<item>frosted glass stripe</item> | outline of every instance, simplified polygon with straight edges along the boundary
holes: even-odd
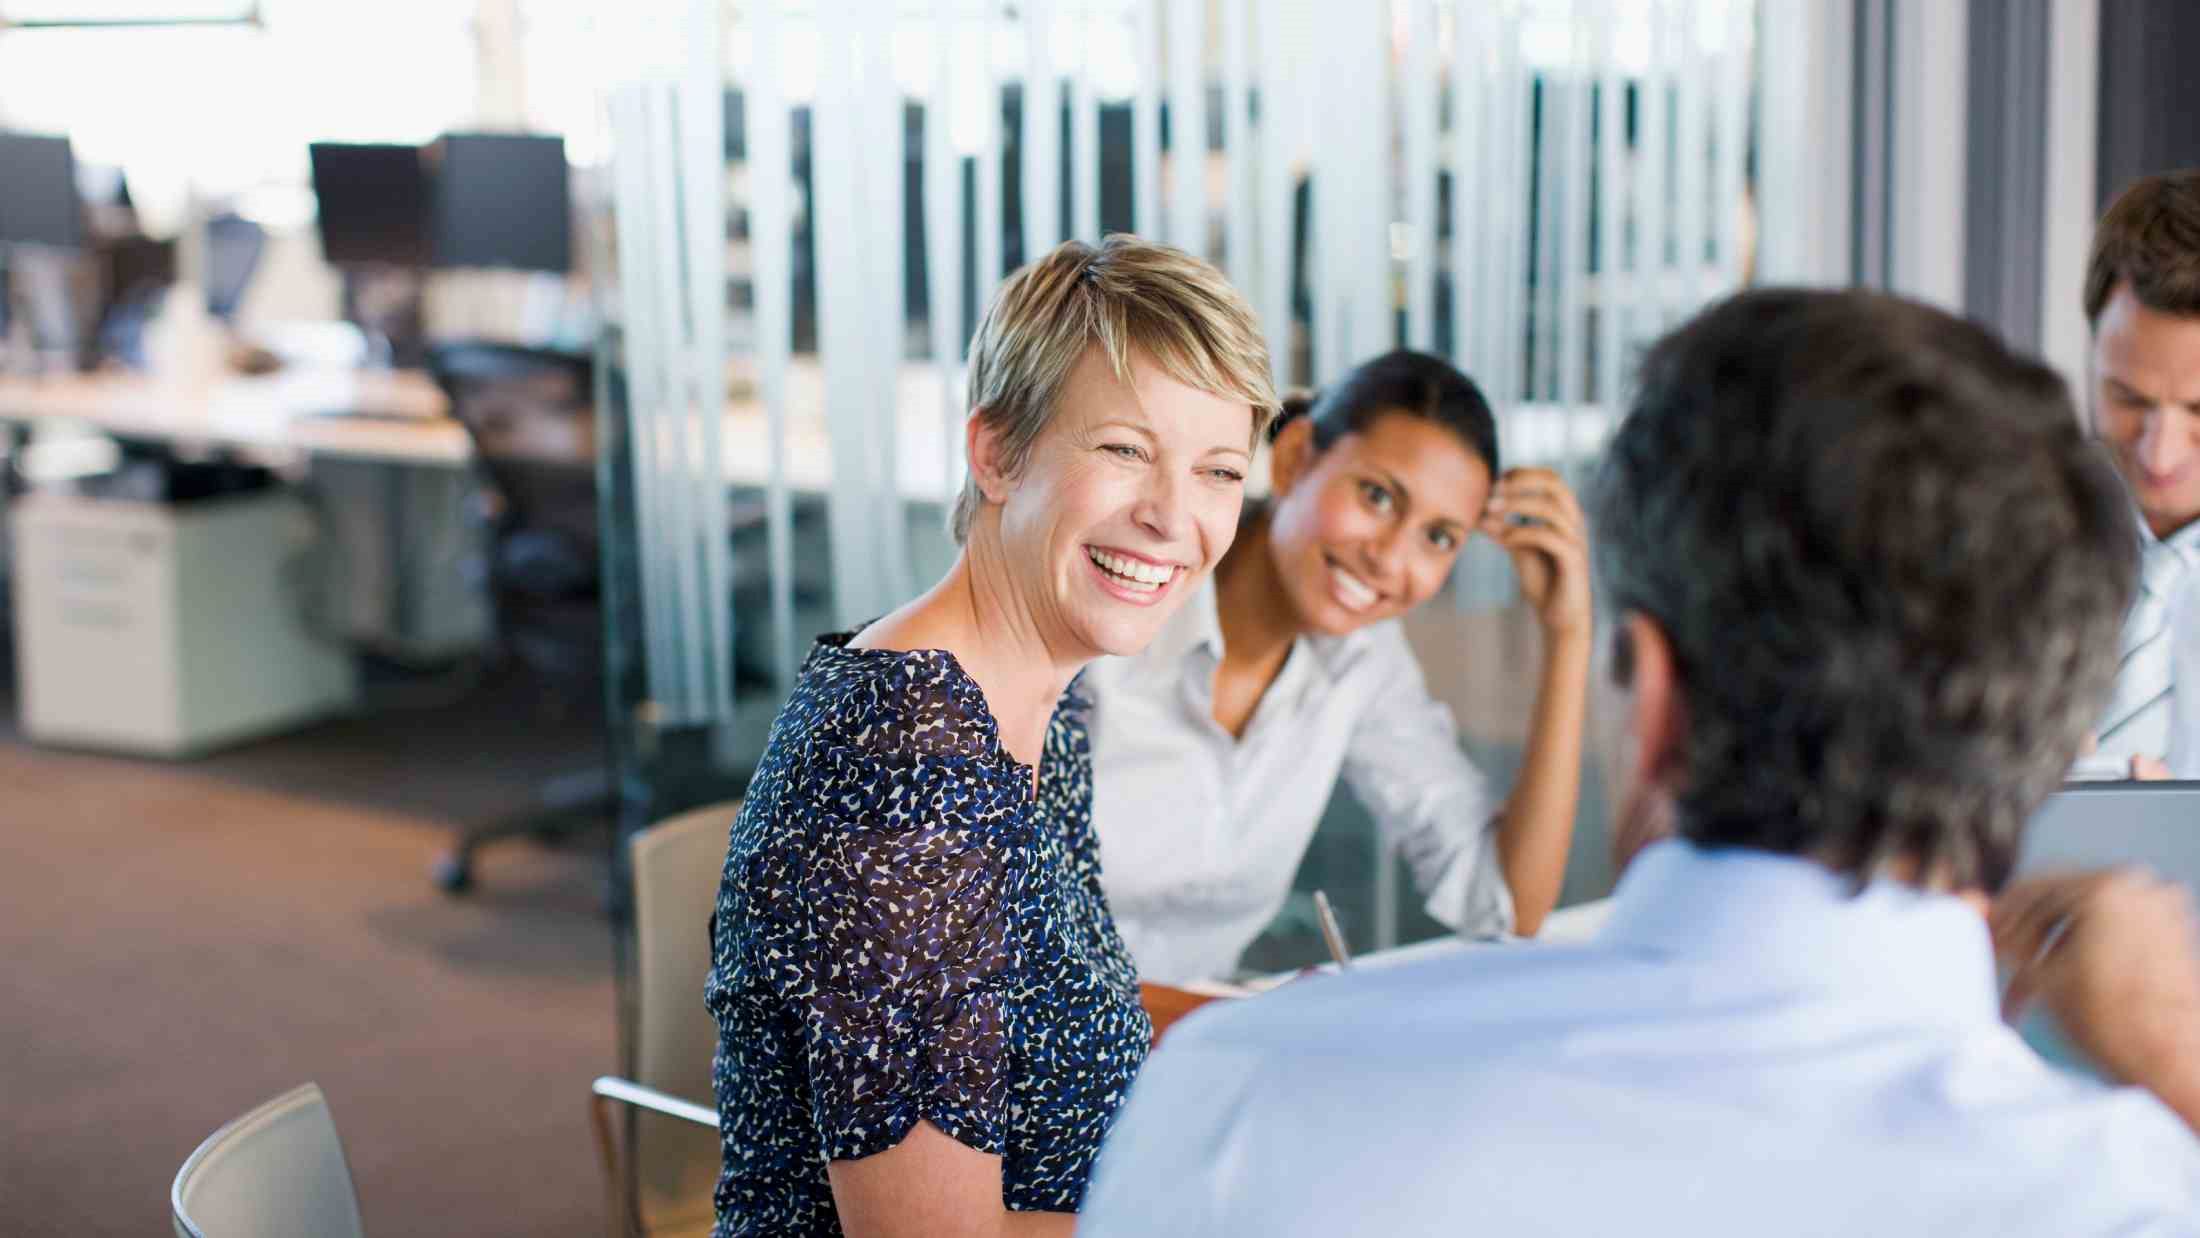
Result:
[[[820,72],[812,126],[819,360],[824,382],[826,420],[833,468],[828,510],[836,627],[851,627],[887,610],[882,524],[873,479],[876,417],[874,364],[876,299],[867,227],[856,216],[870,208],[868,176],[876,135],[866,131],[862,97],[851,61],[858,53],[865,13],[856,13],[852,38],[820,40]]]
[[[1683,4],[1677,87],[1678,95],[1676,205],[1676,281],[1667,301],[1668,321],[1688,311],[1702,294],[1707,261],[1707,218],[1706,201],[1709,148],[1704,76],[1706,65],[1699,39],[1699,5],[1693,1]]]
[[[980,141],[975,182],[976,204],[976,293],[980,306],[989,302],[992,289],[1004,273],[1003,103],[993,43],[997,24],[993,4],[986,4],[976,24],[979,59],[971,74],[980,93]]]
[[[1561,181],[1566,161],[1566,121],[1568,93],[1559,81],[1564,70],[1554,72],[1546,66],[1541,78],[1541,115],[1535,118],[1536,170],[1534,299],[1532,333],[1533,351],[1528,389],[1533,399],[1556,400],[1560,246],[1564,228]]]
[[[660,374],[661,400],[654,410],[652,479],[659,503],[664,557],[669,563],[674,602],[670,610],[677,668],[673,693],[663,701],[669,718],[684,724],[700,720],[708,694],[697,647],[708,634],[703,630],[700,567],[695,554],[695,494],[684,478],[692,445],[694,394],[685,358],[692,339],[684,281],[690,277],[683,260],[676,88],[653,89],[644,97],[652,183],[651,257],[661,275],[654,283],[658,303],[656,322],[662,334],[654,355]]]
[[[1564,169],[1561,199],[1563,225],[1559,253],[1559,312],[1555,325],[1560,337],[1557,395],[1564,432],[1561,461],[1577,482],[1580,409],[1583,400],[1587,334],[1583,295],[1589,278],[1590,161],[1591,131],[1594,121],[1592,86],[1597,79],[1596,44],[1597,5],[1576,0],[1573,6],[1572,53],[1564,87]]]
[[[1582,405],[1582,370],[1588,357],[1588,324],[1582,308],[1588,275],[1588,139],[1597,118],[1591,87],[1598,80],[1595,59],[1595,4],[1574,3],[1573,8],[1573,65],[1566,75],[1566,181],[1561,199],[1567,229],[1560,236],[1558,281],[1558,402],[1562,405],[1566,435],[1566,462],[1573,463],[1575,421]]]
[[[1676,119],[1670,59],[1675,42],[1675,10],[1683,0],[1652,0],[1651,21],[1652,53],[1644,84],[1643,122],[1642,173],[1639,214],[1643,236],[1642,266],[1638,277],[1638,333],[1651,337],[1662,331],[1665,318],[1665,293],[1670,277],[1670,207],[1673,128]]]
[[[1436,337],[1435,290],[1437,251],[1439,69],[1436,64],[1437,18],[1432,0],[1404,0],[1406,17],[1401,100],[1404,113],[1403,173],[1406,305],[1405,342],[1411,347],[1433,352],[1441,347]]]
[[[1026,34],[1027,60],[1022,113],[1022,163],[1024,254],[1028,262],[1056,246],[1063,239],[1060,209],[1060,119],[1061,97],[1052,48],[1055,0],[1022,0],[1021,8]]]
[[[692,494],[694,553],[699,559],[703,639],[693,642],[694,672],[702,677],[705,690],[695,703],[714,723],[732,720],[734,684],[731,665],[734,637],[724,431],[728,342],[726,306],[726,194],[721,11],[716,0],[690,0],[689,30],[708,37],[693,39],[681,87],[681,183],[686,219],[688,286],[694,331],[687,364],[693,389],[692,419],[697,423],[699,451],[689,455],[682,479]]]
[[[745,116],[751,209],[749,223],[759,385],[767,420],[769,468],[766,496],[767,550],[776,683],[783,690],[790,688],[799,669],[793,611],[792,514],[787,475],[788,372],[792,349],[791,268],[792,264],[791,121],[781,80],[779,56],[783,27],[778,0],[760,0],[750,9],[753,50]]]
[[[848,213],[851,224],[867,233],[861,252],[867,293],[861,297],[859,312],[868,324],[870,345],[864,359],[867,399],[870,498],[877,527],[882,610],[899,604],[913,594],[907,552],[907,523],[896,464],[901,449],[898,398],[900,367],[906,351],[904,220],[906,216],[906,133],[902,95],[892,69],[892,41],[899,0],[864,0],[873,10],[857,43],[858,96],[864,108],[859,139],[868,138],[858,165],[863,206]]]
[[[1729,0],[1720,0],[1726,22],[1726,47],[1718,62],[1719,92],[1715,231],[1719,269],[1718,290],[1739,288],[1743,276],[1739,221],[1745,173],[1749,76],[1753,50],[1753,21],[1749,6]]]
[[[1070,83],[1072,110],[1070,158],[1071,167],[1073,235],[1089,244],[1100,241],[1099,132],[1099,110],[1098,89],[1090,74],[1091,18],[1087,4],[1080,3],[1076,9],[1075,24],[1078,71]]]
[[[1170,119],[1168,160],[1170,185],[1166,237],[1169,243],[1196,255],[1211,256],[1208,236],[1206,179],[1207,137],[1205,77],[1203,68],[1206,4],[1177,2],[1167,6],[1170,19],[1166,44]]]
[[[662,336],[655,326],[657,299],[652,284],[660,273],[653,260],[650,234],[650,172],[648,122],[643,110],[647,87],[633,87],[614,94],[610,102],[616,157],[613,161],[616,241],[623,308],[624,357],[628,371],[637,548],[646,689],[651,701],[669,699],[677,668],[661,566],[662,534],[655,504],[654,469],[654,412],[663,398],[659,388],[661,369],[652,354]]]
[[[1297,120],[1302,114],[1302,92],[1292,89],[1296,21],[1301,15],[1294,0],[1275,0],[1258,11],[1253,29],[1259,51],[1252,68],[1253,88],[1259,103],[1254,132],[1260,193],[1256,216],[1259,233],[1259,275],[1253,291],[1267,338],[1276,386],[1283,390],[1293,381],[1292,222],[1295,192],[1293,165],[1297,152]]]
[[[1247,133],[1247,94],[1249,42],[1248,0],[1222,0],[1220,37],[1222,41],[1221,131],[1225,192],[1221,254],[1224,270],[1242,291],[1251,287],[1256,264],[1250,255],[1254,244],[1254,159]]]
[[[1603,0],[1598,125],[1598,269],[1595,286],[1598,327],[1596,401],[1616,413],[1622,381],[1624,321],[1631,294],[1629,268],[1624,250],[1625,222],[1629,204],[1625,173],[1625,82],[1616,43],[1618,13],[1612,0]]]
[[[962,455],[963,427],[962,392],[958,381],[964,312],[962,280],[964,215],[960,156],[955,153],[951,132],[952,96],[957,77],[956,38],[937,38],[935,73],[925,122],[925,212],[929,337],[941,391],[940,426],[943,443],[942,494],[952,494],[959,480],[954,463]],[[935,17],[938,29],[953,35],[956,0],[936,0]]]
[[[1161,214],[1159,101],[1154,66],[1158,63],[1159,45],[1158,0],[1131,0],[1131,18],[1133,30],[1133,232],[1150,239],[1160,238],[1163,225]]]
[[[1451,243],[1447,255],[1451,273],[1452,307],[1450,340],[1444,342],[1452,362],[1480,383],[1487,383],[1486,344],[1480,335],[1487,316],[1481,312],[1487,285],[1482,273],[1485,202],[1481,171],[1483,127],[1487,109],[1481,68],[1485,52],[1484,35],[1479,26],[1486,7],[1477,0],[1456,0],[1452,7],[1453,33],[1450,73],[1450,170],[1452,190],[1449,207]]]
[[[1526,224],[1530,216],[1529,144],[1532,134],[1528,76],[1521,50],[1520,12],[1516,3],[1507,5],[1499,31],[1501,101],[1500,116],[1504,158],[1503,226],[1499,232],[1502,302],[1497,322],[1503,336],[1496,366],[1506,393],[1500,406],[1507,441],[1518,441],[1518,408],[1529,397],[1533,377],[1528,365],[1532,331],[1528,316],[1529,294],[1527,275],[1531,255]]]

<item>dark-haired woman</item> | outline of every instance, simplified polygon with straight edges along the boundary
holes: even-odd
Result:
[[[1473,381],[1439,358],[1402,350],[1366,362],[1316,397],[1288,402],[1272,431],[1272,499],[1249,511],[1226,558],[1140,655],[1096,662],[1080,681],[1093,704],[1094,815],[1109,906],[1144,979],[1174,984],[1226,976],[1280,906],[1340,776],[1405,857],[1432,916],[1465,935],[1533,934],[1556,901],[1565,868],[1578,790],[1592,626],[1584,515],[1557,475],[1541,468],[1499,472],[1494,415]],[[1397,619],[1440,590],[1468,539],[1479,533],[1507,551],[1542,633],[1539,687],[1520,775],[1502,803],[1459,747],[1450,712],[1431,696]]]

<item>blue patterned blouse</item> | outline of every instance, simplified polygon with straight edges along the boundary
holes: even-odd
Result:
[[[718,1236],[840,1235],[826,1171],[828,1160],[861,1158],[896,1146],[920,1119],[970,1147],[1002,1157],[1003,1199],[1009,1209],[1073,1211],[1080,1205],[1094,1155],[1151,1041],[1133,966],[1104,904],[1091,817],[1091,765],[1079,697],[1069,692],[1049,725],[1034,797],[1031,771],[1004,750],[980,688],[946,651],[849,650],[845,633],[819,640],[773,730],[733,831],[711,929],[714,960],[705,995],[721,1035],[713,1075],[720,1113],[723,1167],[716,1195]]]

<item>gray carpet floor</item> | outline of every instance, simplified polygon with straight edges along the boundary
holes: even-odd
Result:
[[[539,775],[600,756],[600,740],[584,726],[545,727],[509,694],[478,693],[457,705],[338,722],[186,764],[39,750],[0,730],[0,1100],[0,1230],[10,1234],[148,1235],[168,1232],[168,1189],[175,1170],[202,1137],[260,1101],[310,1079],[324,1088],[349,1156],[369,1234],[558,1235],[603,1233],[601,1186],[586,1114],[588,1080],[615,1067],[612,950],[603,904],[602,838],[550,849],[522,840],[485,852],[471,897],[447,898],[425,876],[451,824],[521,807]]]

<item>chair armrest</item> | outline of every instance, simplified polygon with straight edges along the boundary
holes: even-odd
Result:
[[[719,1114],[714,1110],[617,1076],[605,1076],[595,1079],[591,1088],[594,1095],[715,1129],[719,1124]]]
[[[612,1238],[637,1238],[642,1232],[640,1213],[632,1176],[633,1166],[621,1167],[608,1106],[613,1102],[683,1120],[716,1130],[720,1120],[714,1110],[617,1076],[602,1076],[593,1081],[591,1105],[594,1130],[605,1178],[607,1212]]]

